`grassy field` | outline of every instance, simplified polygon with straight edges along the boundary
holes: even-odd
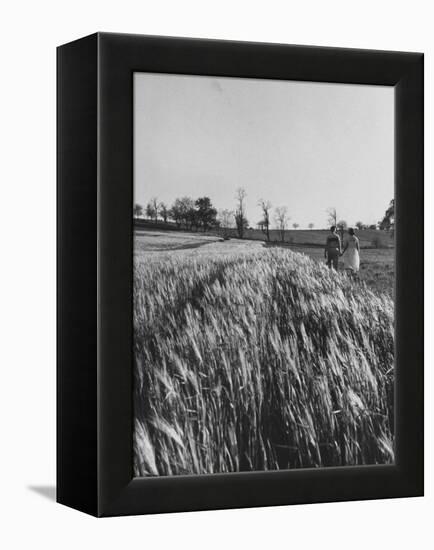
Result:
[[[135,235],[135,253],[139,255],[143,252],[155,252],[181,250],[188,249],[192,249],[202,245],[222,241],[221,237],[198,234],[186,232],[174,232],[156,231],[136,230]]]
[[[143,230],[135,235],[134,303],[135,409],[134,447],[134,471],[136,476],[209,473],[325,466],[387,463],[393,462],[393,374],[394,324],[393,303],[388,292],[372,290],[363,282],[354,285],[345,275],[328,270],[320,261],[283,247],[265,247],[261,242],[209,240],[198,234],[193,242],[183,243],[183,233],[154,236]]]
[[[329,230],[285,230],[285,243],[295,245],[306,245],[311,246],[324,247],[327,235],[329,234]],[[394,241],[389,232],[367,229],[356,232],[359,239],[361,248],[388,248],[394,246]],[[245,238],[250,239],[256,239],[265,240],[265,235],[261,230],[247,230]],[[276,230],[270,230],[270,240],[273,242],[280,242],[281,238],[280,233]],[[237,236],[234,230],[233,235]]]
[[[305,230],[301,229],[287,229],[285,232],[285,244],[294,245],[304,245],[316,247],[323,247],[330,230],[320,229]],[[394,240],[392,234],[386,231],[381,231],[368,229],[364,229],[357,232],[361,248],[394,248]],[[182,235],[199,235],[203,233],[197,232],[175,231],[176,226],[172,223],[167,223],[159,222],[155,223],[147,220],[140,220],[139,223],[143,225],[142,229],[148,233],[156,231],[160,233],[169,233],[165,228],[171,228],[171,233]],[[244,236],[245,240],[256,240],[265,241],[266,237],[263,231],[256,229],[247,229]],[[207,234],[221,237],[224,233],[233,238],[237,238],[237,233],[235,229],[227,229],[225,230],[215,231]],[[270,232],[270,241],[276,243],[281,241],[281,235],[279,231],[272,229]]]
[[[373,290],[382,293],[386,293],[393,298],[395,274],[395,252],[394,248],[364,249],[362,248],[360,252],[360,270],[359,274],[360,280]],[[325,261],[323,248],[292,245],[288,248],[296,252],[304,254],[323,264]],[[339,260],[339,269],[345,271],[345,255]]]

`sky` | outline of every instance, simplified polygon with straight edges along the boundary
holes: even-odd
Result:
[[[189,196],[196,198],[208,195],[217,209],[234,209],[236,189],[243,186],[247,194],[246,207],[249,225],[254,226],[262,219],[258,199],[269,200],[273,207],[287,206],[290,226],[297,222],[302,229],[312,222],[316,228],[328,227],[327,208],[336,207],[338,219],[353,225],[358,221],[369,224],[380,221],[394,193],[394,87],[183,75],[134,73],[134,202],[144,205],[154,196],[170,206],[176,197]]]

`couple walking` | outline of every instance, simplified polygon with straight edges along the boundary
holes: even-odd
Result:
[[[359,273],[360,259],[359,253],[360,251],[359,240],[355,235],[354,228],[349,228],[348,231],[349,236],[342,250],[341,240],[336,230],[336,226],[332,226],[326,241],[325,252],[325,257],[329,268],[338,269],[338,261],[339,257],[346,253],[345,259],[344,260],[345,268],[353,274]]]

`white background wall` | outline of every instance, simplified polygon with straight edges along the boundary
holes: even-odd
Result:
[[[426,53],[426,210],[432,205],[432,89],[434,45],[430,1],[308,1],[209,1],[177,0],[67,1],[25,1],[4,3],[1,10],[0,161],[0,333],[1,337],[0,432],[0,543],[3,548],[90,548],[100,544],[107,548],[262,548],[409,548],[429,548],[434,540],[431,516],[434,510],[432,491],[432,337],[427,339],[427,483],[427,498],[211,512],[97,520],[56,504],[31,487],[53,487],[55,479],[55,46],[96,31],[109,31],[334,46],[417,51]],[[426,278],[432,280],[432,217],[427,217]],[[432,307],[426,315],[426,335],[433,333]],[[426,286],[427,306],[432,305],[432,285]],[[21,215],[28,221],[20,225]]]

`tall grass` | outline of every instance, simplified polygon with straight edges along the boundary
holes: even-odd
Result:
[[[172,255],[149,256],[147,263],[137,263],[134,277],[135,385],[134,471],[136,476],[209,473],[325,466],[389,463],[394,459],[393,442],[393,303],[388,296],[375,294],[363,285],[357,285],[305,256],[288,250],[272,249],[241,255],[211,256]]]

